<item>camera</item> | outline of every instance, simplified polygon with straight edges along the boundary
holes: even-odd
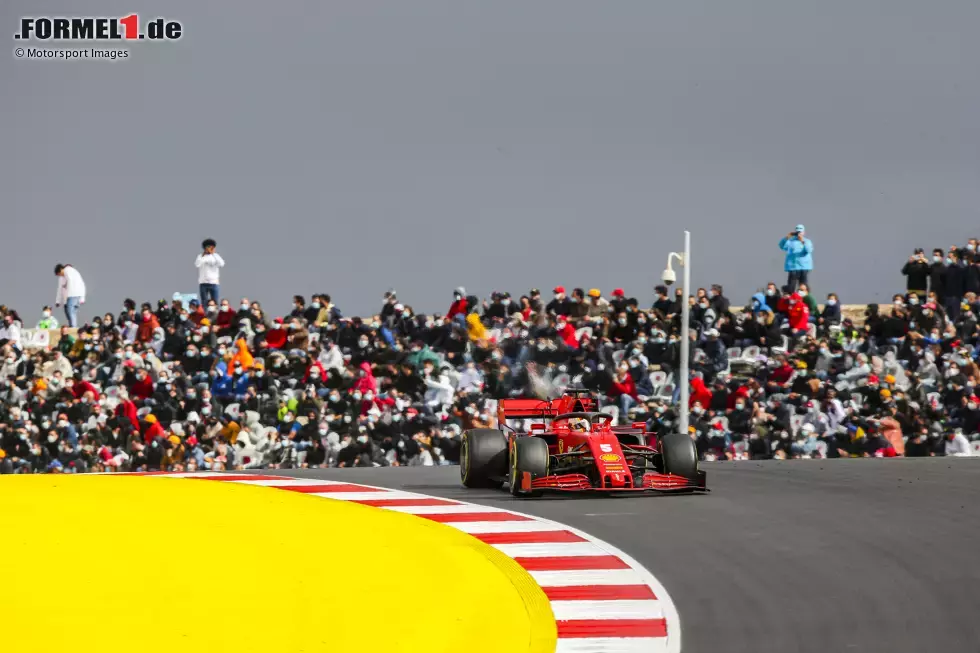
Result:
[[[672,285],[676,280],[676,273],[670,268],[668,268],[663,271],[661,279],[668,286]]]

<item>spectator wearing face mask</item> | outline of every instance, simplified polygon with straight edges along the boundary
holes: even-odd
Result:
[[[149,343],[153,339],[155,331],[161,327],[157,318],[149,309],[149,307],[144,307],[141,314],[141,320],[138,328],[137,341],[144,343]]]
[[[906,278],[906,284],[907,292],[917,294],[921,301],[925,299],[928,289],[930,274],[930,264],[926,257],[922,248],[916,248],[903,267],[901,272]]]
[[[471,309],[466,298],[465,288],[461,286],[456,288],[453,295],[454,299],[446,315],[446,320],[465,320]]]
[[[568,316],[569,312],[570,303],[566,297],[564,286],[556,286],[553,290],[553,298],[545,308],[546,313],[553,315]]]
[[[807,330],[809,323],[809,310],[799,293],[795,292],[781,300],[778,306],[778,311],[786,315],[791,332],[796,336],[804,335]]]
[[[944,307],[948,316],[954,320],[960,315],[962,297],[966,291],[967,274],[968,270],[956,250],[950,250],[945,261],[946,266],[943,281],[943,287],[945,292]]]
[[[37,328],[43,330],[50,330],[57,329],[59,325],[57,319],[53,317],[51,307],[49,306],[44,306],[42,310],[42,316],[37,325]]]
[[[833,325],[839,325],[841,321],[841,313],[838,296],[834,293],[829,293],[826,302],[818,320],[818,324],[822,327],[827,328]]]
[[[798,293],[807,307],[809,316],[811,321],[815,322],[819,313],[819,309],[816,298],[809,292],[808,284],[802,282],[799,286]]]
[[[706,294],[709,299],[711,307],[717,316],[728,315],[730,308],[730,301],[725,297],[722,284],[713,284]]]
[[[812,269],[813,265],[812,259],[813,245],[810,239],[806,238],[804,225],[798,224],[795,229],[779,241],[779,248],[785,252],[785,259],[784,268],[788,275],[787,284],[791,293],[796,291],[800,283],[807,283],[809,273]]]

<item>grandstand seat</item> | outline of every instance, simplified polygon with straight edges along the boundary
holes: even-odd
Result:
[[[798,435],[803,424],[804,417],[801,413],[800,415],[792,415],[790,419],[791,429],[791,435],[794,436]]]
[[[657,396],[662,387],[667,383],[668,379],[667,373],[661,370],[650,373],[650,379],[653,390],[653,395]]]
[[[583,335],[587,335],[591,340],[593,333],[593,328],[586,326],[588,327],[583,327],[576,330],[575,333],[576,340],[580,342],[583,336]]]
[[[761,353],[761,348],[755,344],[744,349],[741,356],[742,360],[745,360],[755,362]]]

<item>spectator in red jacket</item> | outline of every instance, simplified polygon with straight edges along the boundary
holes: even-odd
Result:
[[[129,385],[129,390],[130,394],[134,399],[145,400],[152,397],[154,389],[152,380],[145,369],[137,369],[134,374],[132,380]]]
[[[574,326],[566,322],[563,318],[559,318],[556,324],[556,331],[566,346],[572,349],[579,349],[579,343],[576,337],[576,330]]]
[[[149,414],[144,418],[148,425],[143,435],[144,441],[149,446],[153,440],[158,437],[164,437],[166,433],[162,426],[158,422],[156,416]]]
[[[328,379],[327,372],[319,360],[315,360],[308,366],[302,381],[304,384],[309,383],[311,379],[318,378],[322,383],[326,383]]]
[[[148,306],[144,306],[142,311],[141,320],[138,329],[137,338],[139,342],[146,343],[150,342],[153,338],[154,333],[160,326],[158,319]]]
[[[700,403],[702,407],[707,407],[711,405],[713,394],[706,385],[703,379],[699,377],[696,377],[691,380],[691,388],[689,400],[689,407],[693,407],[695,403]]]
[[[203,308],[197,300],[191,300],[189,303],[189,311],[188,316],[189,320],[195,324],[195,326],[201,326],[203,320],[207,319],[207,315]]]
[[[370,363],[366,362],[362,362],[359,368],[359,375],[354,385],[353,391],[358,391],[365,395],[368,392],[377,392],[377,381],[373,374]]]
[[[607,394],[609,398],[617,401],[620,411],[620,420],[625,421],[629,410],[638,402],[638,394],[634,379],[630,373],[628,364],[624,362],[618,366],[617,371],[612,380]]]
[[[220,336],[225,335],[232,329],[234,323],[235,313],[232,309],[227,299],[222,299],[219,311],[215,320],[214,327],[215,332]]]
[[[98,391],[90,382],[83,380],[74,380],[70,378],[66,380],[66,385],[70,390],[75,399],[80,399],[88,392],[92,393],[93,402],[98,402],[100,398],[100,395]]]
[[[777,360],[778,365],[770,372],[769,379],[769,392],[778,392],[788,384],[793,374],[794,370],[787,360],[785,356],[780,356]]]
[[[267,331],[265,338],[265,344],[268,349],[279,350],[286,346],[288,338],[288,331],[283,326],[284,319],[278,316],[274,321],[275,327]]]
[[[127,395],[120,393],[120,402],[117,406],[115,412],[115,416],[126,418],[130,423],[134,431],[138,432],[139,428],[138,411],[135,403],[130,400]]]
[[[446,316],[447,319],[452,320],[458,315],[465,319],[468,312],[468,308],[464,287],[457,287],[454,292],[454,300]]]
[[[777,306],[778,311],[787,315],[790,327],[795,336],[805,333],[808,329],[809,323],[809,309],[799,293],[795,292],[789,296],[781,298]]]

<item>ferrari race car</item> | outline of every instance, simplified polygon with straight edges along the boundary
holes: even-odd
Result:
[[[460,456],[461,483],[468,488],[502,488],[506,483],[514,496],[534,496],[546,491],[584,492],[688,492],[707,491],[705,473],[699,469],[695,444],[687,434],[670,434],[660,438],[646,432],[643,421],[624,426],[612,426],[613,415],[597,411],[597,400],[587,391],[569,390],[559,399],[503,399],[498,402],[498,429],[471,429],[462,434]]]

